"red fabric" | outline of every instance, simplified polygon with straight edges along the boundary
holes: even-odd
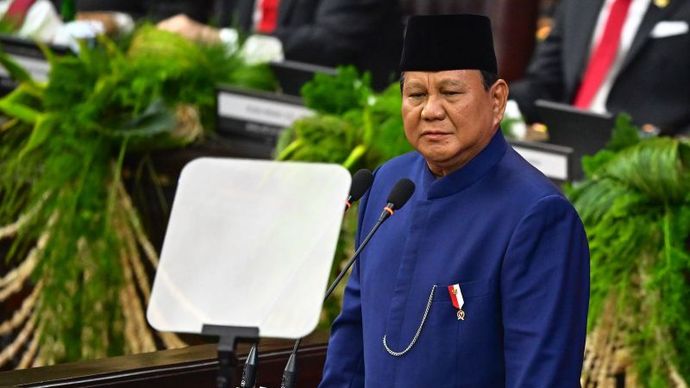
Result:
[[[457,298],[455,294],[455,286],[453,285],[451,285],[447,287],[453,306],[457,309],[459,309],[459,303]]]
[[[278,9],[280,0],[260,0],[261,16],[262,16],[257,26],[257,31],[261,33],[269,34],[273,32],[277,25],[278,13]]]
[[[615,59],[620,43],[623,28],[632,0],[615,0],[613,4],[600,40],[592,54],[584,74],[583,79],[573,104],[577,107],[585,109],[589,107],[598,90],[605,79]]]
[[[3,18],[7,22],[11,24],[14,28],[18,29],[23,24],[27,14],[32,5],[37,1],[35,0],[14,0],[9,6]]]

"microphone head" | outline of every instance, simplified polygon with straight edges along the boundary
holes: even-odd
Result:
[[[387,202],[393,205],[393,209],[398,209],[402,208],[405,204],[411,197],[415,190],[415,185],[410,179],[404,178],[397,182],[391,191],[388,197]]]
[[[369,170],[365,169],[361,169],[353,175],[349,198],[349,202],[353,202],[357,201],[368,191],[372,184],[374,179],[373,175]]]

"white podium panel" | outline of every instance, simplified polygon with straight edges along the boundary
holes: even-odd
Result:
[[[351,179],[347,170],[337,165],[214,158],[201,158],[191,162],[182,170],[176,194],[146,317],[152,326],[161,331],[200,333],[204,324],[259,328],[261,337],[299,338],[311,332],[317,324],[339,233]]]

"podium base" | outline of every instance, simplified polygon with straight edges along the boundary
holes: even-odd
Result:
[[[203,324],[201,334],[206,335],[219,337],[218,350],[219,372],[216,380],[218,388],[234,388],[234,375],[238,362],[235,352],[236,345],[240,341],[253,343],[258,342],[259,336],[259,329],[256,327],[241,327],[214,325]]]

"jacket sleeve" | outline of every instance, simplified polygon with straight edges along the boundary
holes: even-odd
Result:
[[[504,353],[506,372],[506,387],[579,387],[585,340],[589,294],[589,251],[584,228],[575,210],[569,202],[561,196],[554,195],[541,198],[525,215],[512,235],[501,271],[501,287],[504,335]]]
[[[321,388],[345,388],[364,387],[363,336],[360,291],[360,270],[359,259],[354,265],[345,290],[341,314],[337,317],[332,326],[322,380],[319,386]],[[369,195],[368,193],[360,200],[359,211],[359,229],[356,243],[358,247],[362,240],[362,226]]]
[[[565,90],[562,58],[563,45],[563,26],[565,18],[566,1],[562,1],[555,15],[553,27],[549,35],[537,48],[523,79],[510,83],[510,98],[516,101],[526,121],[530,123],[541,120],[536,110],[534,103],[537,99],[543,99],[568,103],[564,99]]]
[[[286,58],[292,60],[334,66],[341,64],[353,63],[361,49],[370,40],[380,36],[390,18],[389,14],[395,6],[395,2],[390,0],[321,0],[316,7],[312,23],[295,26],[279,26],[273,34],[281,41]],[[292,12],[302,12],[308,10],[296,9]]]

